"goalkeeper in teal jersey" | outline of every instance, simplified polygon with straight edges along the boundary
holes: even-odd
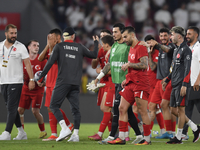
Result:
[[[112,81],[115,85],[115,94],[114,107],[113,109],[114,111],[112,123],[112,127],[109,137],[104,140],[100,142],[103,144],[108,142],[106,141],[110,141],[114,140],[114,137],[116,133],[118,127],[119,111],[118,107],[119,107],[121,96],[119,93],[122,89],[121,85],[122,81],[126,79],[125,75],[127,74],[127,71],[124,72],[121,68],[122,65],[128,62],[128,56],[130,47],[126,45],[127,44],[123,42],[122,34],[124,27],[124,25],[120,23],[116,23],[113,27],[113,37],[115,41],[115,43],[113,44],[111,49],[109,61],[105,66],[102,71],[97,77],[95,80],[95,85],[97,85],[97,82],[105,75],[111,70],[111,73]],[[129,122],[131,126],[134,130],[136,134],[137,138],[135,142],[139,141],[143,138],[137,124],[137,121],[132,111],[132,107],[131,106],[128,110]],[[121,144],[125,144],[126,142],[124,139],[123,143],[118,143]]]

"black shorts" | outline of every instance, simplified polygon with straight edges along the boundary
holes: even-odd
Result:
[[[171,92],[170,101],[170,106],[172,107],[185,106],[183,107],[187,106],[187,101],[186,96],[182,97],[181,95],[180,97],[180,92],[182,85],[178,85],[180,86],[173,87]]]

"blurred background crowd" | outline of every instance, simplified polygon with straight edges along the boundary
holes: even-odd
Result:
[[[171,28],[173,26],[181,26],[186,29],[191,25],[200,27],[200,0],[40,0],[57,23],[62,30],[68,26],[72,26],[75,30],[77,35],[76,42],[80,42],[91,50],[93,50],[93,44],[92,35],[98,35],[102,29],[108,29],[112,31],[112,27],[114,23],[119,22],[123,23],[126,26],[131,26],[135,27],[137,36],[139,40],[143,40],[143,38],[148,34],[152,35],[158,40],[158,32],[160,28],[165,27]],[[83,76],[82,93],[87,93],[85,86],[89,81],[95,78],[97,74],[95,70],[91,68],[91,60],[85,58],[83,68]]]

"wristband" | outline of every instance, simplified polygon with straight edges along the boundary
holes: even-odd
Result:
[[[34,81],[34,79],[30,79],[29,81]]]
[[[99,75],[97,77],[98,81],[99,80],[105,76],[105,74],[101,71]]]

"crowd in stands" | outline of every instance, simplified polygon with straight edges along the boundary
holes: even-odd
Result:
[[[41,0],[57,23],[62,30],[69,25],[75,29],[77,36],[76,41],[81,43],[87,47],[91,50],[93,49],[93,44],[92,35],[98,35],[102,29],[107,29],[111,30],[114,23],[119,22],[123,23],[126,26],[130,25],[135,27],[137,36],[139,40],[143,40],[143,39],[147,34],[151,34],[158,40],[158,32],[160,28],[165,27],[171,28],[173,26],[181,26],[186,29],[191,25],[195,26],[200,27],[200,0]],[[90,65],[91,60],[85,60],[83,70],[84,75],[89,76],[89,78],[93,78],[97,75],[94,69],[92,69]]]

